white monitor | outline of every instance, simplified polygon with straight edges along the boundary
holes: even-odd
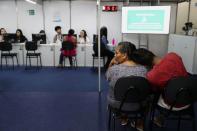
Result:
[[[152,34],[168,34],[169,32],[170,17],[170,13],[171,7],[169,6],[141,6],[139,7],[122,7],[122,33],[133,33]]]

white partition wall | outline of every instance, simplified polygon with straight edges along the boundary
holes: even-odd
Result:
[[[179,2],[177,9],[178,7],[177,12],[177,17],[176,30],[176,34],[184,34],[184,30],[183,32],[182,27],[184,26],[188,19],[189,4],[189,2],[181,2],[180,4]]]
[[[96,34],[96,18],[97,20],[96,15],[97,13],[96,1],[72,1],[71,4],[71,29],[72,27],[75,31],[75,33],[79,35],[79,34],[82,29],[86,30],[88,36],[90,40],[90,43],[92,43],[93,38],[93,34]]]
[[[69,1],[44,1],[44,8],[45,24],[45,28],[46,34],[50,42],[53,42],[53,38],[56,32],[54,31],[54,27],[57,26],[61,26],[62,28],[62,33],[67,33],[70,27],[70,10]]]
[[[193,26],[196,30],[197,28],[197,14],[196,16],[197,8],[197,0],[191,0],[190,13],[190,20],[188,21],[190,21],[194,24]]]
[[[16,8],[15,1],[9,1],[5,0],[7,1],[0,1],[0,28],[4,27],[7,31],[8,32],[12,32],[13,34],[16,30],[17,26],[17,19]]]
[[[197,72],[197,47],[196,49],[197,42],[197,38],[192,36],[179,35],[175,34],[171,34],[169,37],[169,41],[168,52],[175,52],[179,55],[180,55],[186,68],[186,69],[189,73],[196,74]]]
[[[35,5],[27,2],[25,1],[17,1],[18,13],[18,28],[22,29],[23,33],[28,39],[28,40],[32,40],[32,33],[40,33],[38,32],[44,28],[43,21],[42,9],[42,5],[38,4]],[[34,14],[30,14],[32,13],[28,11],[30,10],[34,11]]]

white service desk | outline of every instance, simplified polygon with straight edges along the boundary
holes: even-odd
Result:
[[[60,54],[61,44],[53,43],[49,43],[51,44],[42,44],[38,45],[38,50],[35,52],[39,52],[41,53],[42,63],[43,66],[57,66],[59,63],[59,58]],[[93,62],[92,53],[93,55],[93,44],[77,44],[77,62],[78,66],[85,67],[91,67]],[[12,46],[12,52],[14,52],[18,53],[19,66],[20,65],[25,65],[26,61],[26,54],[25,43],[13,43]],[[36,65],[37,63],[36,59],[32,59],[31,62],[32,65]],[[69,62],[68,59],[64,59],[66,60],[65,62],[66,66],[69,66]],[[109,48],[113,50],[114,48],[114,46],[110,44],[109,43]],[[98,60],[95,61],[95,66],[99,65],[98,64]],[[3,61],[3,64],[5,64],[5,61]],[[9,61],[8,65],[10,63]],[[16,64],[16,59],[15,62]],[[27,62],[29,62],[28,60]]]

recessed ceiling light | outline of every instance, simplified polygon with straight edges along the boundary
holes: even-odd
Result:
[[[36,1],[30,0],[25,0],[28,2],[34,4],[36,4]]]

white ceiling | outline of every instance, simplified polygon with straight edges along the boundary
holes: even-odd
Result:
[[[184,1],[186,0],[159,0],[162,2],[179,2]],[[106,1],[109,2],[107,1],[111,2],[109,1],[114,2],[122,2],[126,0],[100,0],[102,1]],[[38,0],[41,1],[70,1],[68,0]],[[157,0],[142,0],[144,2],[148,2],[152,1],[153,2],[157,2]],[[73,1],[97,1],[95,0],[70,0]],[[134,0],[130,0],[130,2],[141,2],[141,0]],[[1,1],[16,1],[14,0],[0,0]],[[21,0],[16,0],[19,1],[23,1]]]

